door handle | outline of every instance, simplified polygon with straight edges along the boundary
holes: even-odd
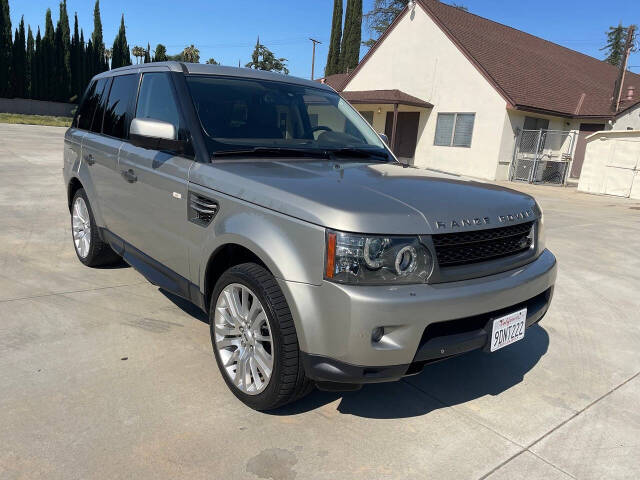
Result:
[[[134,172],[132,168],[127,170],[122,170],[121,173],[125,180],[129,183],[134,183],[137,181],[137,177]]]
[[[92,154],[87,154],[89,155],[85,155],[84,158],[85,162],[90,166],[96,163]]]

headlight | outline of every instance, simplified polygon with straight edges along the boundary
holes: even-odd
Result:
[[[397,236],[376,236],[352,234],[327,230],[327,248],[325,278],[335,282],[357,284],[400,284],[425,283],[433,269],[433,259],[428,249],[422,245],[417,237]]]

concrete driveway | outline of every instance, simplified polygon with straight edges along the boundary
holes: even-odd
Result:
[[[547,244],[558,257],[560,270],[554,301],[542,325],[528,330],[524,341],[493,354],[474,353],[428,367],[422,374],[397,383],[368,386],[358,392],[343,395],[317,392],[299,403],[267,415],[244,407],[227,389],[214,363],[205,316],[193,307],[149,284],[131,268],[89,269],[77,262],[71,241],[69,219],[61,174],[63,129],[0,124],[0,438],[0,479],[180,478],[241,479],[564,479],[639,478],[640,460],[640,202],[578,194],[572,189],[511,185],[535,194],[546,212]]]

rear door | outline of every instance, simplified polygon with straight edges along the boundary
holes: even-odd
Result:
[[[128,133],[134,107],[139,78],[137,73],[115,76],[103,98],[102,106],[103,111],[102,128],[99,142],[103,152],[102,160],[105,164],[98,170],[102,176],[102,195],[109,208],[108,228],[113,233],[127,241],[129,233],[127,220],[128,210],[134,206],[123,204],[122,197],[127,191],[129,186],[128,179],[124,176],[121,168],[118,163],[118,155],[124,141],[128,139]]]
[[[96,84],[96,89],[90,102],[96,106],[91,118],[80,118],[80,122],[88,130],[83,140],[82,157],[88,168],[104,223],[104,227],[114,231],[117,220],[117,214],[114,209],[115,188],[119,178],[117,159],[119,149],[122,141],[118,139],[107,137],[102,134],[102,127],[105,109],[112,77],[99,79]]]
[[[188,251],[185,230],[187,223],[188,177],[193,158],[169,151],[150,150],[134,146],[127,141],[120,150],[119,163],[120,169],[127,172],[130,178],[135,180],[126,186],[127,193],[121,196],[119,200],[126,213],[130,243],[145,254],[185,278],[189,278]],[[134,117],[159,120],[171,123],[175,126],[180,139],[187,139],[186,123],[180,109],[171,75],[167,72],[149,72],[142,75]]]

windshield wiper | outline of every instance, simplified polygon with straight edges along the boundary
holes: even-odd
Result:
[[[294,157],[303,156],[321,158],[329,158],[330,152],[323,150],[302,148],[280,147],[255,147],[250,149],[238,149],[217,151],[213,153],[213,157],[240,156],[296,156]]]
[[[337,156],[345,157],[366,158],[370,158],[381,159],[385,161],[389,161],[390,157],[386,152],[382,151],[373,150],[364,148],[350,147],[341,148],[328,150],[332,155]]]

